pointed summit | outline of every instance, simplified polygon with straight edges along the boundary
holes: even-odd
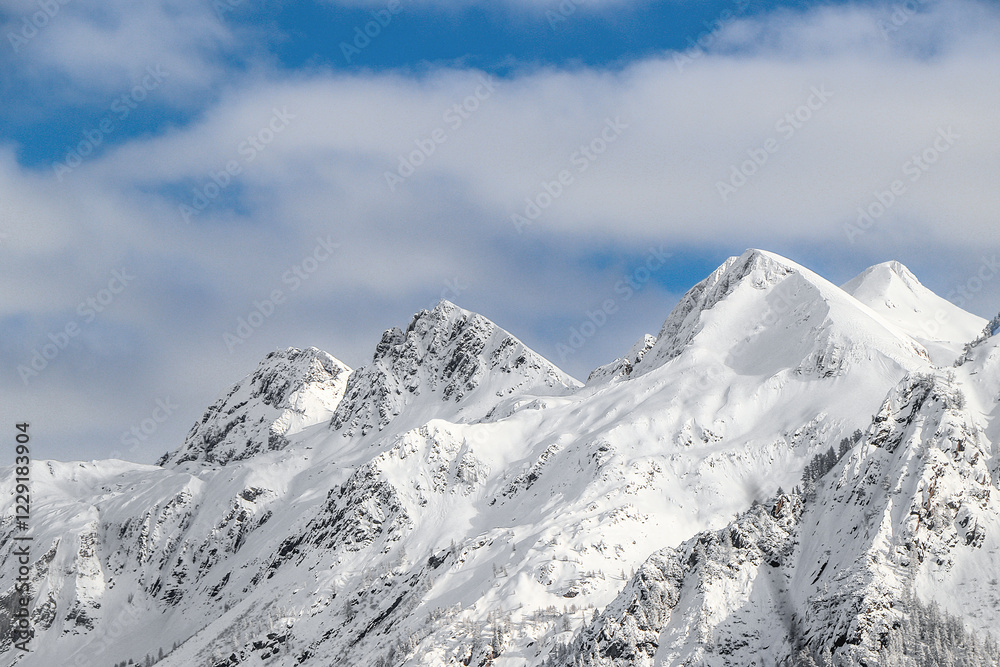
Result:
[[[259,364],[255,371],[238,382],[223,396],[207,409],[201,420],[194,425],[180,448],[163,456],[158,462],[160,466],[193,461],[221,464],[247,459],[259,452],[284,448],[288,442],[287,437],[307,427],[330,419],[344,392],[351,370],[331,355],[314,347],[303,350],[290,348],[269,353]]]
[[[630,376],[633,369],[642,359],[645,354],[652,348],[656,341],[654,336],[646,334],[636,342],[626,355],[593,370],[587,378],[587,384],[592,385],[618,378],[624,378]]]
[[[778,284],[787,276],[797,270],[805,270],[789,260],[774,254],[750,248],[741,255],[728,258],[718,269],[687,292],[664,323],[657,338],[660,343],[654,351],[656,358],[662,362],[677,356],[682,348],[690,342],[696,332],[701,315],[743,286],[755,290],[763,290]]]
[[[909,289],[915,291],[926,289],[912,272],[904,265],[898,261],[893,260],[871,266],[847,283],[841,288],[857,297],[857,293],[876,293],[881,290],[887,289],[895,281],[899,281]]]
[[[927,360],[927,352],[903,331],[867,308],[842,290],[815,273],[779,255],[755,249],[749,249],[737,257],[731,257],[709,276],[687,292],[667,318],[653,347],[636,366],[633,375],[646,372],[663,365],[690,349],[694,348],[743,374],[772,374],[790,369],[798,375],[829,377],[843,374],[851,366],[869,364],[877,354],[899,369],[910,370]]]
[[[842,286],[842,289],[914,338],[927,348],[933,361],[940,365],[950,365],[961,352],[963,344],[973,339],[985,326],[986,320],[963,310],[922,285],[913,273],[897,260],[873,265]]]
[[[345,398],[333,417],[331,426],[348,434],[381,430],[405,410],[442,417],[442,402],[458,404],[462,420],[481,418],[501,398],[520,393],[566,393],[580,386],[578,382],[533,351],[512,335],[481,315],[465,310],[443,299],[434,309],[419,311],[404,331],[398,328],[387,330],[376,348],[372,363],[355,372],[348,383]],[[418,403],[426,405],[427,410],[412,409]]]

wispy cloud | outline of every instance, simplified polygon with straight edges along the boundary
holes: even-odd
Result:
[[[174,85],[164,90],[164,98],[174,105],[187,106],[195,99],[203,98],[224,79],[230,79],[239,70],[235,67],[254,59],[256,53],[249,35],[213,9],[213,3],[196,0],[163,0],[137,4],[123,1],[63,0],[17,0],[5,3],[0,15],[0,63],[8,83],[18,81],[32,88],[36,97],[50,107],[86,103],[100,103],[110,95],[122,94],[141,81],[148,67],[157,66],[170,73]]]
[[[348,74],[314,69],[292,72],[262,63],[239,31],[213,13],[211,3],[112,4],[100,12],[73,0],[18,54],[4,54],[18,77],[66,81],[103,101],[129,87],[150,63],[162,62],[170,77],[157,92],[166,104],[188,104],[184,96],[211,90],[185,123],[147,134],[122,134],[60,181],[51,165],[24,167],[9,142],[0,149],[0,246],[6,295],[0,308],[4,366],[12,370],[72,318],[80,302],[105,286],[111,271],[125,266],[137,276],[128,291],[26,388],[12,371],[0,383],[25,410],[66,406],[50,424],[59,433],[89,433],[93,452],[120,447],[118,435],[146,418],[156,397],[187,397],[143,447],[172,446],[225,382],[235,380],[273,347],[317,345],[355,366],[366,362],[382,328],[400,324],[458,280],[461,305],[484,311],[547,356],[558,358],[557,347],[629,270],[628,262],[663,244],[674,258],[690,249],[721,258],[753,244],[787,252],[804,264],[838,256],[850,272],[892,256],[922,260],[928,246],[943,257],[979,259],[1000,213],[995,184],[998,179],[1000,18],[993,7],[971,2],[928,4],[887,36],[891,5],[830,7],[726,20],[695,61],[679,69],[671,51],[606,68],[516,66],[484,94],[485,71],[458,67]],[[677,295],[653,280],[567,360],[568,370],[580,376],[626,349],[644,331],[657,329]],[[318,237],[340,245],[231,356],[224,338],[316,247]],[[843,227],[893,181],[910,178],[901,167],[932,144],[942,127],[960,137],[851,245]],[[568,168],[573,178],[520,235],[510,220]],[[733,196],[722,199],[717,185],[776,137],[781,141]],[[571,159],[601,137],[610,119],[626,126],[580,171]],[[385,178],[418,151],[420,166],[390,189]],[[607,247],[621,248],[624,259],[596,268],[584,260]],[[946,290],[970,272],[956,267],[926,278]],[[220,191],[187,222],[182,209],[213,189]],[[3,29],[11,29],[31,4],[8,7]],[[833,92],[816,110],[809,97],[821,89]],[[72,105],[71,94],[57,90],[55,100]],[[276,112],[289,122],[271,128]],[[795,115],[809,108],[808,123]]]

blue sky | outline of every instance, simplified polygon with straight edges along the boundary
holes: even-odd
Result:
[[[619,2],[597,5],[591,0],[514,5],[398,2],[398,11],[389,13],[388,2],[348,7],[332,3],[275,3],[274,7],[243,1],[230,8],[225,0],[210,4],[225,27],[257,42],[251,51],[224,48],[219,61],[233,77],[246,73],[249,62],[265,58],[276,73],[330,70],[359,73],[400,70],[418,77],[442,67],[474,68],[502,78],[540,67],[619,69],[633,62],[669,51],[684,52],[737,18],[747,18],[780,8],[806,10],[810,3],[727,0],[719,2]],[[17,143],[22,165],[48,167],[54,161],[63,158],[83,127],[96,126],[110,111],[107,96],[67,98],[52,94],[64,81],[20,71],[15,66],[42,47],[32,39],[23,41],[24,19],[35,13],[0,12],[7,25],[7,43],[14,55],[8,83],[15,100],[40,104],[33,115],[12,104],[4,118],[4,135]],[[138,137],[193,121],[211,98],[182,111],[156,100],[135,109],[100,148],[99,152]],[[90,20],[100,21],[95,11]]]
[[[655,333],[679,296],[728,257],[754,246],[778,252],[841,284],[873,263],[898,258],[936,292],[985,317],[1000,309],[995,283],[975,281],[980,267],[996,260],[1000,171],[1000,11],[994,2],[823,2],[587,0],[398,0],[262,3],[246,0],[67,1],[9,0],[0,7],[0,241],[2,284],[0,347],[5,417],[36,423],[42,456],[67,460],[110,456],[149,461],[176,445],[214,397],[276,347],[317,345],[354,367],[367,362],[381,333],[444,297],[491,318],[578,377],[624,352],[645,332]],[[564,352],[571,332],[608,298],[617,310],[583,347]],[[135,447],[125,447],[122,435],[148,419],[165,398],[179,406]],[[251,315],[261,322],[235,345],[231,337]],[[43,348],[50,354],[35,375],[22,372]]]

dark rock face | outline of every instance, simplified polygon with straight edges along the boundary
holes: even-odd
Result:
[[[405,331],[396,328],[386,331],[377,347],[371,364],[356,371],[349,380],[344,398],[331,421],[332,428],[341,430],[347,435],[382,430],[420,396],[429,395],[433,403],[450,402],[469,409],[469,420],[484,416],[497,400],[520,392],[535,391],[562,393],[577,387],[578,383],[511,335],[484,317],[464,310],[445,300],[430,311],[422,311],[415,316]],[[500,387],[492,392],[477,392],[487,377],[491,377],[491,387]],[[483,410],[476,410],[474,403],[490,403]]]
[[[244,460],[264,451],[282,449],[287,445],[286,435],[329,418],[341,399],[350,369],[330,355],[315,348],[305,350],[289,349],[273,352],[263,359],[253,373],[237,383],[222,397],[209,407],[200,421],[193,426],[182,446],[173,452],[166,454],[158,461],[159,465],[175,465],[189,461],[197,461],[222,465],[235,461]]]

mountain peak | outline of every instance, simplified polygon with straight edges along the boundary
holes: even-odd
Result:
[[[458,312],[467,315],[472,315],[473,313],[464,309],[447,299],[442,298],[430,312],[446,313],[449,314]]]
[[[705,279],[693,287],[684,298],[690,296],[701,305],[702,309],[710,308],[734,291],[737,285],[746,280],[757,290],[779,283],[787,275],[798,272],[810,272],[792,261],[771,252],[750,248],[740,255],[730,257]]]
[[[442,401],[460,404],[459,410],[467,418],[485,415],[498,398],[524,392],[561,393],[576,389],[580,384],[526,346],[518,339],[483,316],[461,308],[443,299],[433,309],[417,312],[404,331],[397,327],[386,331],[376,348],[372,363],[356,372],[348,383],[345,399],[331,421],[332,427],[350,433],[382,429],[422,394],[433,394],[430,406],[439,413]]]
[[[656,338],[648,333],[641,337],[624,356],[617,359],[608,364],[603,365],[593,370],[587,378],[587,385],[595,384],[618,378],[624,378],[630,376],[633,369],[653,346],[656,342]]]
[[[929,360],[927,351],[905,331],[814,272],[777,254],[752,248],[729,259],[704,280],[689,290],[666,319],[653,347],[636,366],[633,375],[642,374],[666,364],[692,346],[741,374],[769,375],[790,370],[796,375],[830,377],[840,375],[857,366],[868,364],[877,352],[897,371],[913,369]],[[907,275],[906,267],[888,265],[878,272]]]
[[[731,259],[681,299],[660,340],[646,335],[584,389],[487,318],[443,301],[384,332],[371,363],[353,372],[320,350],[279,350],[220,398],[164,467],[108,462],[37,462],[33,469],[32,545],[27,564],[32,650],[0,666],[43,667],[164,650],[163,665],[282,663],[304,667],[433,664],[601,665],[1000,664],[1000,649],[979,637],[1000,625],[995,580],[1000,541],[999,456],[1000,337],[983,338],[959,368],[934,367],[910,335],[842,289],[779,256],[752,250]],[[874,268],[863,281],[882,302],[883,311],[901,319],[906,272],[892,264]],[[0,522],[0,541],[11,542],[25,531],[14,521]],[[0,567],[0,590],[16,590],[17,571]],[[6,494],[0,514],[17,515],[15,495]],[[0,605],[0,624],[12,625],[12,611]],[[135,632],[114,631],[124,613]],[[0,466],[12,488],[16,466]],[[300,430],[325,414],[331,420]]]
[[[493,329],[500,330],[497,326],[486,318],[476,313],[464,309],[445,299],[441,299],[432,309],[418,311],[413,317],[405,330],[404,334],[416,333],[419,337],[432,336],[450,335],[468,326],[479,327],[484,331]]]
[[[291,348],[270,352],[258,365],[255,371],[241,380],[207,409],[201,420],[194,425],[180,448],[161,457],[159,465],[198,461],[221,464],[246,459],[264,450],[282,449],[287,443],[287,436],[330,418],[343,395],[350,369],[331,355],[314,347],[303,350]]]
[[[950,365],[960,353],[964,343],[972,339],[986,325],[986,320],[963,310],[925,287],[907,267],[897,261],[888,261],[869,267],[842,286],[843,290],[921,343],[928,351],[934,364]]]
[[[653,364],[659,365],[677,356],[703,327],[702,315],[713,308],[743,285],[754,291],[764,290],[779,284],[790,274],[804,272],[812,274],[793,262],[779,255],[750,247],[742,255],[730,257],[711,274],[693,287],[684,295],[665,321],[650,353],[645,355],[641,366],[648,368]]]
[[[793,272],[803,270],[802,267],[788,259],[774,253],[754,248],[749,248],[740,255],[730,257],[715,271],[699,285],[704,284],[708,287],[723,286],[723,293],[719,297],[724,296],[736,282],[746,279],[751,279],[756,286],[761,286],[765,283],[775,283],[782,277]]]
[[[842,289],[858,298],[858,294],[885,292],[896,280],[911,291],[923,293],[930,292],[905,265],[898,261],[893,260],[874,265],[868,268],[847,283],[843,284]]]
[[[909,282],[919,283],[916,277],[907,267],[897,260],[892,260],[875,266],[878,267],[883,266],[890,270],[897,275]]]

